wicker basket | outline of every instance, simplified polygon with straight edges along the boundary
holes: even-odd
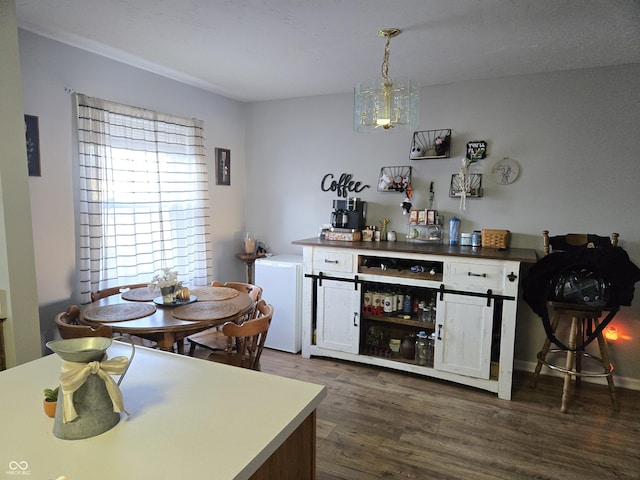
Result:
[[[482,229],[482,247],[493,248],[505,249],[509,247],[510,231],[506,230],[502,230]]]

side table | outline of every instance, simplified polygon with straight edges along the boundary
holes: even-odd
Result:
[[[247,270],[247,283],[253,284],[253,265],[256,260],[264,256],[264,253],[258,254],[250,254],[236,253],[236,257],[241,260],[246,264]]]

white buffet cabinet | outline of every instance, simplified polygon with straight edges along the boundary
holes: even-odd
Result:
[[[330,357],[396,369],[455,382],[496,393],[502,399],[511,399],[516,316],[521,264],[536,262],[536,251],[528,249],[477,249],[399,242],[341,242],[312,238],[292,242],[303,247],[305,277],[303,291],[302,355]],[[408,317],[400,312],[382,315],[379,310],[373,315],[364,293],[375,289],[384,291],[407,292],[432,302],[436,311],[434,321],[423,321],[413,312]],[[389,350],[372,348],[372,336],[380,336],[380,342],[388,343],[388,339],[413,335],[420,330],[435,334],[433,366],[420,366],[396,353],[390,354]]]

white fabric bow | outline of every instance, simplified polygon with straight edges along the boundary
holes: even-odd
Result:
[[[117,413],[123,412],[129,415],[124,408],[122,394],[119,387],[109,375],[116,375],[121,374],[126,371],[129,360],[126,356],[119,356],[112,359],[103,361],[96,361],[85,363],[72,362],[63,360],[60,379],[60,385],[63,396],[63,423],[67,423],[72,421],[78,416],[73,403],[73,394],[77,390],[84,384],[89,375],[96,374],[104,381],[110,398],[113,404],[113,410]]]

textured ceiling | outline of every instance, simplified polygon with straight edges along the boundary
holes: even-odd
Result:
[[[240,101],[256,101],[350,92],[355,84],[366,79],[379,76],[385,41],[377,33],[380,28],[395,27],[402,29],[401,35],[391,40],[390,74],[408,76],[421,86],[514,75],[634,63],[640,63],[640,0],[148,0],[16,0],[19,27]]]

